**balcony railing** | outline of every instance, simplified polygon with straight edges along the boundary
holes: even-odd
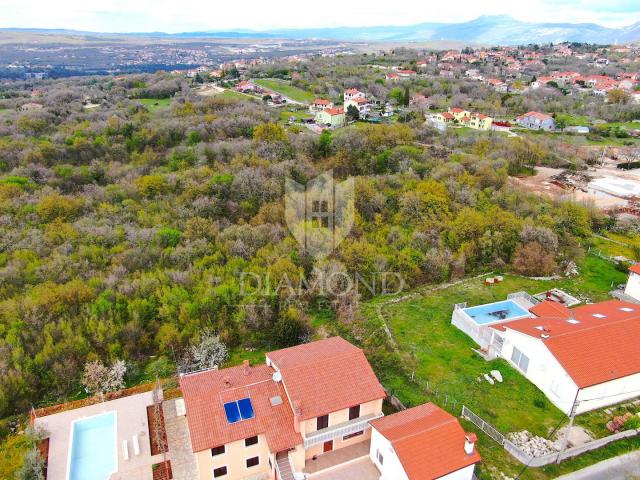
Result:
[[[371,414],[359,418],[331,426],[311,433],[306,436],[304,440],[304,445],[305,449],[310,447],[316,445],[329,441],[370,428],[369,421],[382,417],[384,414]]]

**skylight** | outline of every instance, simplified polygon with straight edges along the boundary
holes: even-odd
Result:
[[[593,317],[600,318],[605,318],[606,316],[606,315],[598,313],[594,314],[593,313]]]
[[[619,309],[622,311],[627,312],[632,312],[635,310],[632,308],[627,307],[623,307]]]
[[[244,420],[252,419],[255,415],[250,398],[246,398],[239,400],[230,402],[223,404],[228,423],[232,424]]]
[[[573,324],[578,324],[581,322],[579,321],[574,319],[571,319],[567,320],[568,323]]]

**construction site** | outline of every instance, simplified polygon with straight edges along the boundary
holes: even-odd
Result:
[[[591,205],[601,210],[614,214],[640,216],[640,149],[604,149],[597,163],[584,170],[574,170],[544,167],[536,167],[535,175],[524,177],[511,177],[510,181],[512,185],[533,193],[549,196],[553,198],[576,201]]]

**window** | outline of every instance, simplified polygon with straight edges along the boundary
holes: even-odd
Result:
[[[360,417],[360,405],[358,405],[350,408],[349,409],[349,420],[351,420],[356,419]]]
[[[529,358],[521,352],[514,346],[511,358],[512,362],[524,373],[526,373],[528,369],[529,362]]]
[[[384,458],[382,454],[381,454],[379,450],[377,450],[376,455],[377,460],[380,465],[382,466],[383,464]]]
[[[318,228],[322,227],[325,228],[329,228],[329,206],[328,201],[324,200],[312,200],[312,213],[311,217],[312,221],[312,228]]]
[[[213,477],[216,478],[218,478],[227,475],[227,467],[225,466],[221,467],[220,467],[213,470]]]
[[[258,456],[254,457],[253,457],[246,460],[246,464],[247,468],[252,468],[250,467],[258,466],[260,462]]]
[[[248,447],[253,445],[258,444],[258,436],[254,436],[245,439],[245,447]]]
[[[363,431],[359,431],[354,433],[353,433],[343,436],[343,441],[350,440],[348,439],[354,438],[358,436],[363,435],[364,432]]]
[[[223,445],[221,446],[215,447],[211,449],[211,455],[213,456],[217,456],[225,453],[225,446]]]
[[[323,416],[317,417],[317,430],[320,430],[328,427],[329,425],[329,415],[325,415]]]

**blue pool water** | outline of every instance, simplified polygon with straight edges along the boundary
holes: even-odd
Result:
[[[117,469],[115,437],[116,437],[116,412],[110,412],[75,421],[73,425],[69,473],[68,480],[107,480]]]
[[[530,316],[529,312],[520,306],[515,302],[511,300],[506,300],[489,304],[466,308],[463,310],[479,325],[483,325],[501,321],[505,321],[526,316]]]

